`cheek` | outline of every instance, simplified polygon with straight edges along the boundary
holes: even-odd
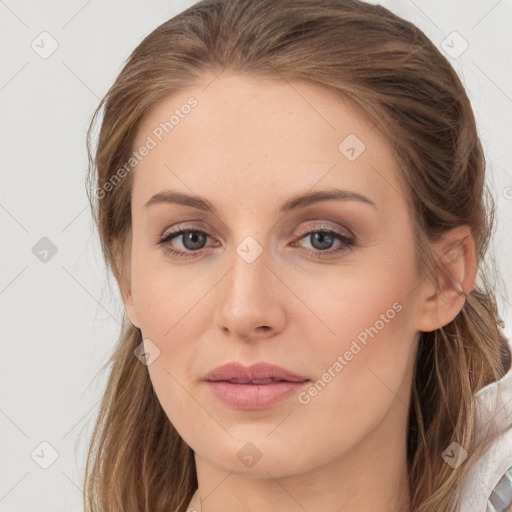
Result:
[[[197,363],[206,360],[208,348],[198,342],[204,339],[204,331],[211,327],[214,304],[209,294],[218,282],[218,274],[206,271],[201,277],[190,267],[173,268],[160,260],[151,262],[135,256],[132,260],[132,291],[143,338],[151,340],[159,349],[159,356],[148,368],[155,391],[173,424],[180,425],[184,410],[189,414],[194,404],[187,390],[192,380],[200,378]]]
[[[307,360],[316,362],[320,382],[309,398],[318,405],[318,413],[338,418],[349,410],[355,430],[359,421],[376,419],[391,403],[397,395],[405,402],[408,377],[413,367],[416,331],[414,325],[415,308],[412,301],[415,276],[414,256],[411,249],[393,255],[377,257],[368,264],[348,270],[344,268],[329,275],[300,280],[298,293],[307,298],[307,303],[314,314],[307,314],[307,320],[296,319],[297,323],[303,322],[303,332],[309,333],[308,339],[304,340],[307,347]],[[340,408],[330,409],[325,407],[328,402],[337,404]]]
[[[309,313],[303,305],[299,316],[299,308],[295,306],[296,314],[293,322],[307,324],[311,340],[317,340],[319,351],[324,347],[328,352],[334,348],[338,351],[349,350],[352,340],[359,340],[363,345],[371,339],[385,339],[388,348],[395,343],[399,343],[403,336],[393,336],[401,331],[403,318],[412,314],[404,312],[405,304],[410,301],[415,275],[414,260],[406,254],[401,257],[396,255],[394,257],[378,255],[362,264],[333,267],[327,271],[295,277],[293,289],[297,296],[305,298],[304,303]],[[373,346],[376,351],[385,343],[382,342]]]
[[[185,330],[190,338],[195,323],[190,323],[190,318],[198,315],[204,304],[199,301],[215,284],[215,276],[211,276],[211,282],[209,284],[207,272],[201,279],[197,279],[197,273],[192,270],[192,266],[174,266],[165,261],[165,257],[160,254],[161,249],[150,249],[145,251],[141,249],[132,253],[132,271],[131,284],[134,303],[141,326],[141,331],[145,337],[159,341],[177,339],[177,333],[181,331],[179,339],[184,339],[181,335]]]
[[[414,309],[405,302],[407,296],[400,287],[393,287],[389,282],[387,287],[366,285],[360,281],[351,284],[346,282],[343,290],[330,290],[326,298],[316,297],[316,310],[321,322],[315,318],[310,318],[307,330],[312,335],[305,342],[309,343],[317,361],[321,360],[326,372],[337,360],[344,367],[342,372],[338,365],[339,372],[346,385],[368,378],[372,381],[371,371],[378,375],[382,374],[389,378],[390,387],[394,389],[399,383],[400,374],[404,373],[408,358],[409,347],[414,336],[412,317]],[[310,292],[308,297],[314,299],[314,293]]]
[[[354,289],[330,294],[338,304],[325,300],[322,319],[336,334],[311,336],[304,342],[306,358],[316,370],[316,379],[300,398],[301,405],[295,420],[304,427],[300,433],[290,432],[286,434],[293,443],[301,444],[300,435],[319,440],[323,447],[319,451],[325,454],[332,450],[329,439],[336,435],[338,440],[337,453],[342,453],[354,446],[377,427],[394,407],[398,408],[399,414],[407,413],[408,391],[414,360],[414,330],[412,324],[412,308],[402,302],[399,290],[367,288],[369,293],[364,293],[364,286],[360,283]]]
[[[143,338],[151,340],[159,349],[159,356],[147,367],[154,390],[168,418],[186,442],[194,442],[188,436],[191,418],[195,418],[194,423],[198,429],[205,419],[197,402],[191,399],[191,381],[198,377],[196,363],[205,357],[197,341],[205,337],[200,335],[204,330],[202,323],[204,319],[209,317],[205,311],[207,300],[201,300],[213,285],[197,279],[190,272],[162,267],[146,266],[132,279],[132,287]]]

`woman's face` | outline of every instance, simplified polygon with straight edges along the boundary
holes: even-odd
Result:
[[[421,322],[412,223],[403,191],[396,178],[396,165],[389,145],[363,113],[325,90],[304,82],[266,81],[245,76],[221,74],[206,87],[192,87],[160,103],[148,115],[139,129],[134,149],[138,152],[132,195],[131,289],[124,298],[128,313],[146,341],[150,377],[166,415],[203,464],[231,472],[265,477],[298,474],[332,463],[382,458],[391,450],[403,450],[417,337]],[[210,371],[231,361],[246,366],[271,362],[310,381],[288,386],[293,391],[279,400],[261,384],[224,384],[236,394],[260,393],[260,401],[225,402],[214,391],[220,387],[202,380]],[[316,202],[315,194],[340,190],[338,197]],[[191,197],[186,201],[173,201],[171,194]],[[276,399],[265,403],[266,392]],[[175,234],[181,230],[191,231],[190,235]],[[293,200],[312,195],[312,200]]]

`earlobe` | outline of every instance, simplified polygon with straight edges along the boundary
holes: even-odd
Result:
[[[124,248],[123,247],[124,254],[117,253],[115,257],[115,263],[118,271],[120,292],[123,303],[127,314],[132,324],[136,327],[140,329],[140,323],[136,311],[131,288],[131,280],[130,271],[131,263],[130,252],[131,240],[130,236],[126,241]]]
[[[123,302],[128,316],[132,324],[136,327],[140,329],[140,323],[136,311],[131,291],[127,291],[126,293],[122,293]]]
[[[476,278],[477,264],[475,241],[469,226],[459,226],[446,233],[439,242],[434,243],[434,249],[436,254],[437,274],[439,282],[439,294],[434,286],[433,278],[425,280],[422,290],[422,310],[418,330],[428,332],[441,328],[449,323],[459,314],[465,303],[467,295],[473,290]]]

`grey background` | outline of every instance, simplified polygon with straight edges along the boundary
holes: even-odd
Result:
[[[86,164],[85,131],[94,109],[115,78],[129,54],[148,32],[193,2],[153,0],[108,1],[90,0],[56,1],[0,0],[0,19],[1,185],[0,192],[1,254],[0,297],[1,315],[1,435],[0,511],[81,511],[85,450],[105,383],[105,375],[95,378],[117,340],[122,308],[113,279],[109,285],[88,207],[84,183]],[[508,289],[512,281],[512,242],[509,229],[512,223],[512,75],[510,71],[512,2],[508,0],[430,0],[391,0],[380,3],[417,24],[434,42],[453,53],[450,59],[464,81],[474,107],[489,165],[488,179],[496,197],[498,222],[494,243],[497,261]],[[506,297],[500,297],[501,314],[507,323],[506,334],[511,337],[512,309]],[[53,39],[59,44],[55,52],[43,59],[39,53],[50,51]],[[453,57],[464,48],[466,40],[469,46],[460,56]],[[40,36],[46,30],[51,36]]]

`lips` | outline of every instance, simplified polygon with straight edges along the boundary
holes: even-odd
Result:
[[[239,363],[232,362],[215,369],[202,378],[212,394],[223,403],[233,408],[243,410],[258,410],[267,409],[274,406],[298,393],[311,379],[305,376],[297,374],[278,366],[268,363],[260,363],[247,367]]]
[[[225,381],[227,382],[235,384],[268,384],[272,382],[282,381],[282,380],[271,378],[267,378],[269,379],[232,379]]]
[[[289,382],[303,382],[311,380],[308,377],[296,374],[279,366],[268,363],[260,363],[247,367],[239,363],[229,363],[215,369],[203,377],[204,381],[215,382],[223,381],[238,384],[245,384],[249,385],[260,384],[269,384],[280,381]]]

